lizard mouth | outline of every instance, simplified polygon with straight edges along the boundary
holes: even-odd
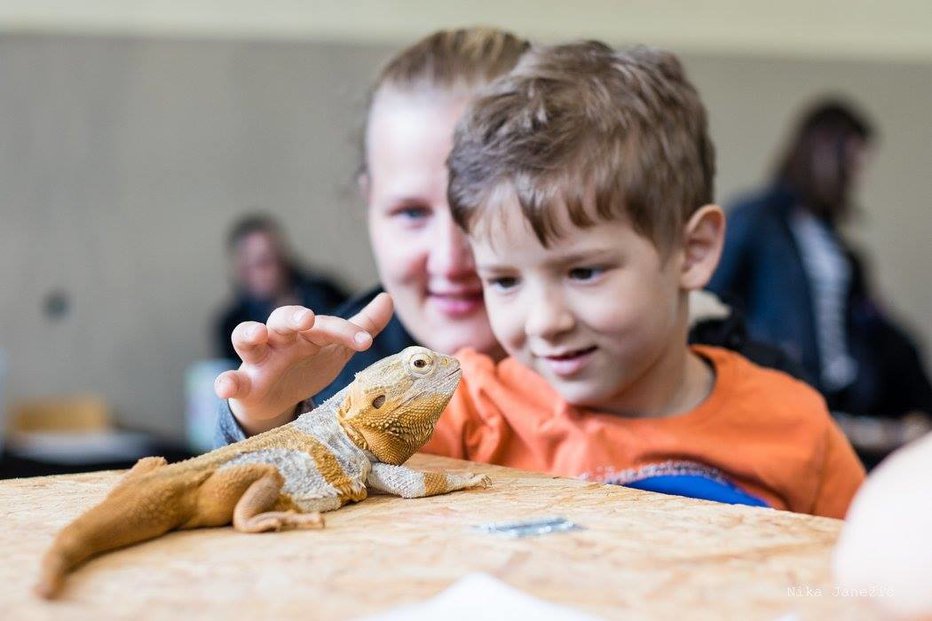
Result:
[[[449,392],[451,396],[459,382],[462,375],[462,370],[458,366],[440,378],[442,387],[447,388],[449,387]]]
[[[458,364],[457,366],[441,377],[439,382],[441,390],[448,389],[448,397],[451,398],[455,388],[461,377],[462,371]],[[403,408],[420,397],[420,394],[411,394],[402,399],[398,406],[399,408]],[[437,417],[443,411],[442,407],[437,413]]]

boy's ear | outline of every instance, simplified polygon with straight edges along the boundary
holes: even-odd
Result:
[[[708,204],[695,211],[684,226],[683,249],[683,260],[680,278],[681,287],[686,290],[697,290],[703,288],[711,278],[718,264],[723,247],[725,230],[725,214],[719,205]]]

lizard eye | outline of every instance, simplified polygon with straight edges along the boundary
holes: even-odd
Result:
[[[378,396],[372,401],[372,405],[375,409],[379,409],[386,401],[386,397],[384,394]]]
[[[411,358],[410,364],[414,371],[415,372],[421,374],[425,373],[430,367],[431,360],[426,354],[417,354]]]

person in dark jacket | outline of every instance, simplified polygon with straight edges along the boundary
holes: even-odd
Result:
[[[850,103],[834,99],[818,102],[804,116],[768,188],[740,202],[729,212],[724,253],[709,288],[743,311],[751,338],[778,345],[801,366],[805,379],[822,393],[862,456],[873,462],[872,453],[886,453],[928,429],[932,403],[932,390],[915,343],[883,308],[868,281],[861,259],[839,231],[839,224],[853,212],[853,196],[874,131],[868,122]]]

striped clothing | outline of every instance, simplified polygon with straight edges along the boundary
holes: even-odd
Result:
[[[794,210],[790,220],[790,227],[799,249],[804,270],[810,285],[820,365],[820,382],[828,392],[836,392],[848,386],[855,380],[858,370],[857,363],[851,355],[847,338],[846,321],[847,296],[852,275],[850,264],[833,229],[802,208]]]

